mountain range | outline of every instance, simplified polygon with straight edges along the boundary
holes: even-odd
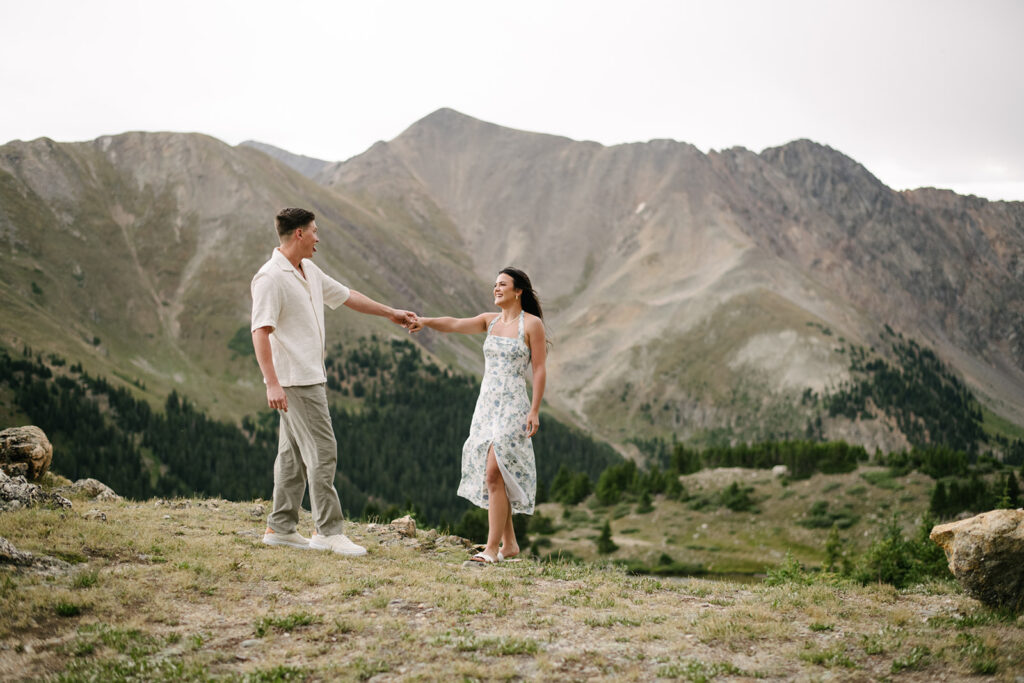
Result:
[[[157,400],[175,387],[217,416],[237,418],[261,408],[263,394],[255,364],[246,350],[249,279],[276,243],[272,215],[284,205],[306,206],[317,212],[322,240],[316,259],[326,271],[375,298],[430,315],[468,315],[490,308],[490,284],[499,268],[512,264],[528,271],[543,301],[550,335],[548,399],[555,410],[617,445],[653,436],[695,442],[793,437],[821,412],[805,396],[824,396],[853,379],[850,356],[859,350],[886,359],[894,334],[928,346],[975,392],[993,423],[1024,425],[1024,202],[994,202],[935,189],[894,192],[854,160],[829,147],[803,139],[757,153],[741,148],[706,152],[672,139],[611,146],[509,129],[443,108],[352,159],[333,164],[250,141],[234,147],[200,134],[127,133],[80,143],[10,142],[0,148],[0,264],[4,345],[63,355]],[[821,434],[887,450],[907,446],[906,435],[884,415],[854,419],[826,415]],[[414,339],[444,364],[480,372],[479,340],[424,333]],[[404,335],[397,327],[345,311],[328,316],[328,344],[345,343],[361,335]]]

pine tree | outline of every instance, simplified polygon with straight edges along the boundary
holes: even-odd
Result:
[[[618,550],[618,546],[612,541],[611,534],[610,524],[607,519],[596,542],[598,552],[601,554],[610,554]]]
[[[1016,475],[1012,470],[1006,473],[1006,486],[1010,507],[1014,509],[1021,505],[1020,493],[1020,487]]]
[[[842,558],[842,542],[839,536],[837,525],[833,524],[825,544],[825,561],[823,565],[823,570],[827,572],[835,572],[839,570],[839,564]]]
[[[940,480],[935,486],[931,498],[929,509],[931,514],[940,519],[945,517],[947,509],[949,505],[945,484]]]
[[[636,514],[645,514],[654,510],[653,509],[651,498],[648,492],[644,491],[641,497],[641,499],[636,509]]]
[[[571,491],[572,475],[567,466],[562,464],[551,483],[549,491],[550,499],[559,502],[566,502],[566,498],[570,495]]]
[[[1014,505],[1010,496],[1010,484],[1011,478],[1007,476],[1004,483],[1001,496],[995,507],[998,509],[1013,509]]]

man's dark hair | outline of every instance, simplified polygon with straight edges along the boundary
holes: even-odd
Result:
[[[315,213],[301,208],[284,208],[276,215],[276,225],[278,233],[280,237],[285,237],[291,234],[295,229],[305,227],[315,220]]]

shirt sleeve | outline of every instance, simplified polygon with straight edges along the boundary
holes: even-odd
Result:
[[[333,310],[345,303],[350,296],[350,289],[346,286],[335,280],[321,271],[323,299],[324,304],[328,306]]]
[[[280,294],[271,277],[259,272],[254,278],[251,285],[251,291],[253,302],[251,321],[251,332],[263,327],[277,328],[280,311]]]

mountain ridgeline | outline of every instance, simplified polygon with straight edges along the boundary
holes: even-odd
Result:
[[[322,240],[316,259],[326,271],[371,297],[430,315],[472,315],[492,307],[488,293],[496,270],[513,263],[529,272],[543,299],[551,338],[547,398],[554,413],[599,439],[621,446],[658,441],[700,448],[733,448],[747,443],[844,441],[873,453],[943,445],[967,452],[1010,452],[1024,423],[1024,202],[993,202],[934,189],[893,192],[855,161],[829,147],[802,139],[757,153],[739,148],[706,152],[672,140],[609,146],[505,128],[443,108],[346,162],[330,163],[251,142],[233,148],[203,134],[129,133],[78,143],[12,141],[0,147],[0,341],[14,359],[25,345],[42,358],[61,357],[149,406],[154,415],[202,415],[213,424],[238,424],[263,410],[263,390],[247,345],[250,278],[276,243],[271,216],[284,205],[308,206],[317,213]],[[479,340],[427,331],[413,338],[425,364],[460,377],[480,374]],[[347,371],[332,378],[339,430],[352,420],[391,419],[372,404],[390,390],[365,376],[358,386]],[[399,339],[391,324],[344,310],[328,316],[327,345],[354,351],[360,338]],[[448,436],[387,433],[388,449],[421,448],[423,441]],[[173,469],[149,482],[154,488],[190,474]],[[249,418],[248,440],[259,443],[260,418]],[[457,422],[431,424],[434,431],[456,430]],[[370,442],[352,442],[349,450],[372,451]],[[145,458],[157,445],[136,444]],[[404,503],[382,492],[381,503]],[[436,514],[458,514],[436,503]]]

